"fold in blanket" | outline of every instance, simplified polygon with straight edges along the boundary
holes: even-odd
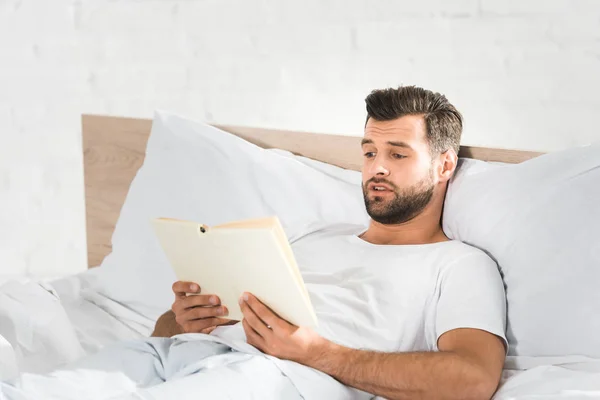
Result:
[[[252,355],[234,351],[228,346],[210,341],[187,341],[163,338],[149,338],[145,340],[128,341],[109,346],[94,355],[87,357],[49,374],[24,374],[12,381],[0,383],[0,399],[12,400],[49,399],[75,400],[86,399],[149,399],[170,398],[185,399],[212,398],[249,399],[253,398],[299,400],[301,396],[291,381],[269,360],[263,355]]]
[[[1,377],[7,379],[16,372],[38,372],[42,373],[82,357],[85,353],[81,346],[77,336],[61,303],[51,288],[39,283],[11,281],[3,284],[0,289],[0,336],[9,342],[14,352],[14,359],[17,368],[10,368],[1,361],[4,366],[2,370],[7,374]],[[8,352],[6,345],[3,350]]]

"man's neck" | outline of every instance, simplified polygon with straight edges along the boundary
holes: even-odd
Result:
[[[360,237],[364,240],[372,244],[395,245],[405,245],[428,244],[446,241],[450,240],[444,233],[440,224],[441,216],[441,206],[436,207],[436,201],[434,200],[418,215],[409,221],[399,224],[384,224],[371,220],[369,227]]]

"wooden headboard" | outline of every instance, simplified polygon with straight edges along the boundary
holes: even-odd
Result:
[[[86,210],[86,222],[88,257],[88,267],[98,266],[111,250],[111,237],[131,182],[144,160],[146,145],[152,126],[152,120],[90,115],[82,115],[82,122]],[[264,148],[280,148],[297,154],[352,170],[360,170],[362,163],[362,157],[360,149],[360,137],[343,136],[254,128],[227,126],[216,126],[219,128],[234,134]],[[542,153],[475,147],[462,146],[459,156],[487,161],[518,163],[537,156]]]

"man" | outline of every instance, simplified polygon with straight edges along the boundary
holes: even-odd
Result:
[[[365,205],[372,220],[364,233],[352,227],[340,227],[308,235],[294,244],[294,250],[321,323],[320,334],[310,329],[296,327],[281,319],[249,293],[239,300],[244,314],[242,324],[248,343],[265,353],[283,360],[290,360],[323,372],[351,387],[389,398],[408,398],[489,399],[497,388],[506,352],[505,327],[505,302],[503,286],[495,264],[483,253],[447,238],[441,227],[441,216],[447,184],[455,171],[462,127],[462,116],[442,95],[415,86],[373,91],[366,99],[368,115],[362,145],[364,160],[362,173]],[[154,336],[170,336],[181,333],[211,333],[216,327],[237,323],[226,319],[227,310],[219,305],[219,297],[209,294],[186,297],[186,292],[202,293],[198,283],[177,282],[172,286],[176,296],[172,309],[157,321]],[[317,287],[321,283],[314,272],[326,272],[332,275],[349,272],[342,280],[326,282],[346,289],[351,278],[365,286],[333,297]],[[325,255],[330,265],[310,269],[302,267],[316,262],[309,254]],[[345,309],[356,314],[347,321],[335,321]],[[368,318],[359,318],[361,313],[367,313]]]
[[[0,393],[35,393],[40,388],[81,397],[106,386],[107,375],[96,376],[95,371],[116,371],[110,384],[112,395],[135,392],[137,398],[219,398],[328,399],[370,398],[370,393],[391,399],[489,399],[497,388],[506,352],[504,287],[495,263],[483,252],[446,237],[440,224],[446,187],[456,168],[463,117],[443,96],[415,86],[373,91],[366,99],[368,116],[362,146],[365,161],[362,169],[364,201],[371,220],[368,228],[347,225],[322,227],[293,240],[292,247],[319,321],[318,330],[297,327],[285,322],[248,292],[239,300],[245,318],[240,322],[226,319],[228,310],[220,305],[217,295],[202,292],[201,283],[177,282],[172,286],[176,296],[171,310],[158,319],[152,338],[111,346],[49,376],[31,376],[12,385],[0,385]]]

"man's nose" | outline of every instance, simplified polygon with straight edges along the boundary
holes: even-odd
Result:
[[[371,172],[374,175],[381,176],[385,176],[389,175],[389,171],[386,166],[384,160],[380,159],[375,159],[372,165]]]

